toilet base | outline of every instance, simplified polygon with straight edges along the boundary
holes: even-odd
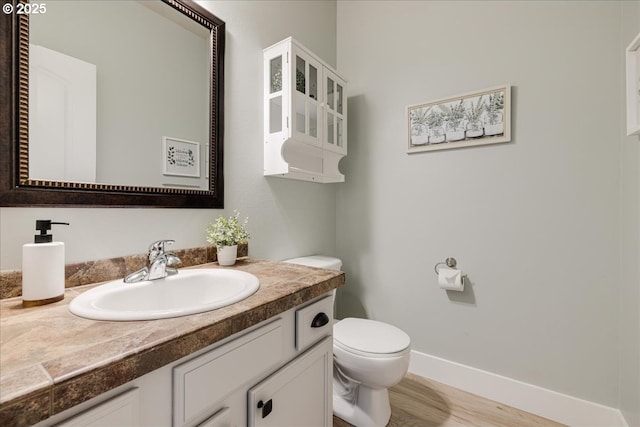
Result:
[[[340,388],[340,384],[336,384],[333,395],[333,409],[334,415],[357,427],[383,427],[387,425],[391,415],[391,411],[387,389],[372,389],[362,385],[358,385],[346,396],[342,395],[335,388]]]

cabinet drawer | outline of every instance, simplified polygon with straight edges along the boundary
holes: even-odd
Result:
[[[283,345],[284,341],[282,320],[279,319],[271,323],[178,366],[173,369],[174,393],[173,426],[189,426],[201,421],[215,410],[220,401],[247,382],[280,365],[284,355]]]
[[[231,427],[230,414],[230,410],[227,406],[216,413],[211,417],[202,423],[197,426],[199,427]]]
[[[301,309],[296,311],[296,350],[302,351],[325,336],[332,334],[333,320],[333,300],[332,296],[327,296]]]
[[[56,425],[56,427],[81,427],[85,426],[100,427],[118,426],[123,427],[133,427],[139,425],[139,405],[138,388],[134,388],[95,406],[70,419]]]

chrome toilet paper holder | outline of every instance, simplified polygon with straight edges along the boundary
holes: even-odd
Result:
[[[441,265],[445,265],[450,268],[452,269],[456,268],[457,264],[457,263],[456,259],[452,257],[448,257],[444,262],[439,262],[435,264],[434,269],[436,275],[439,275],[439,271],[438,267]],[[463,273],[463,277],[467,276]]]

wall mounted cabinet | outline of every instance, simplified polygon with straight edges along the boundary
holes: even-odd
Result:
[[[264,50],[264,176],[274,176],[327,183],[344,181],[344,176],[338,169],[339,160],[347,155],[347,111],[346,82],[339,74],[310,51],[292,38],[288,38]]]

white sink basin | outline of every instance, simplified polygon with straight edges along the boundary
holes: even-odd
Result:
[[[226,269],[195,269],[193,270],[180,270],[178,274],[161,279],[136,283],[125,283],[122,279],[106,283],[86,291],[70,302],[69,309],[73,314],[90,319],[118,321],[147,320],[183,316],[208,311],[229,305],[245,299],[257,291],[259,284],[258,278],[252,274],[242,271]]]

